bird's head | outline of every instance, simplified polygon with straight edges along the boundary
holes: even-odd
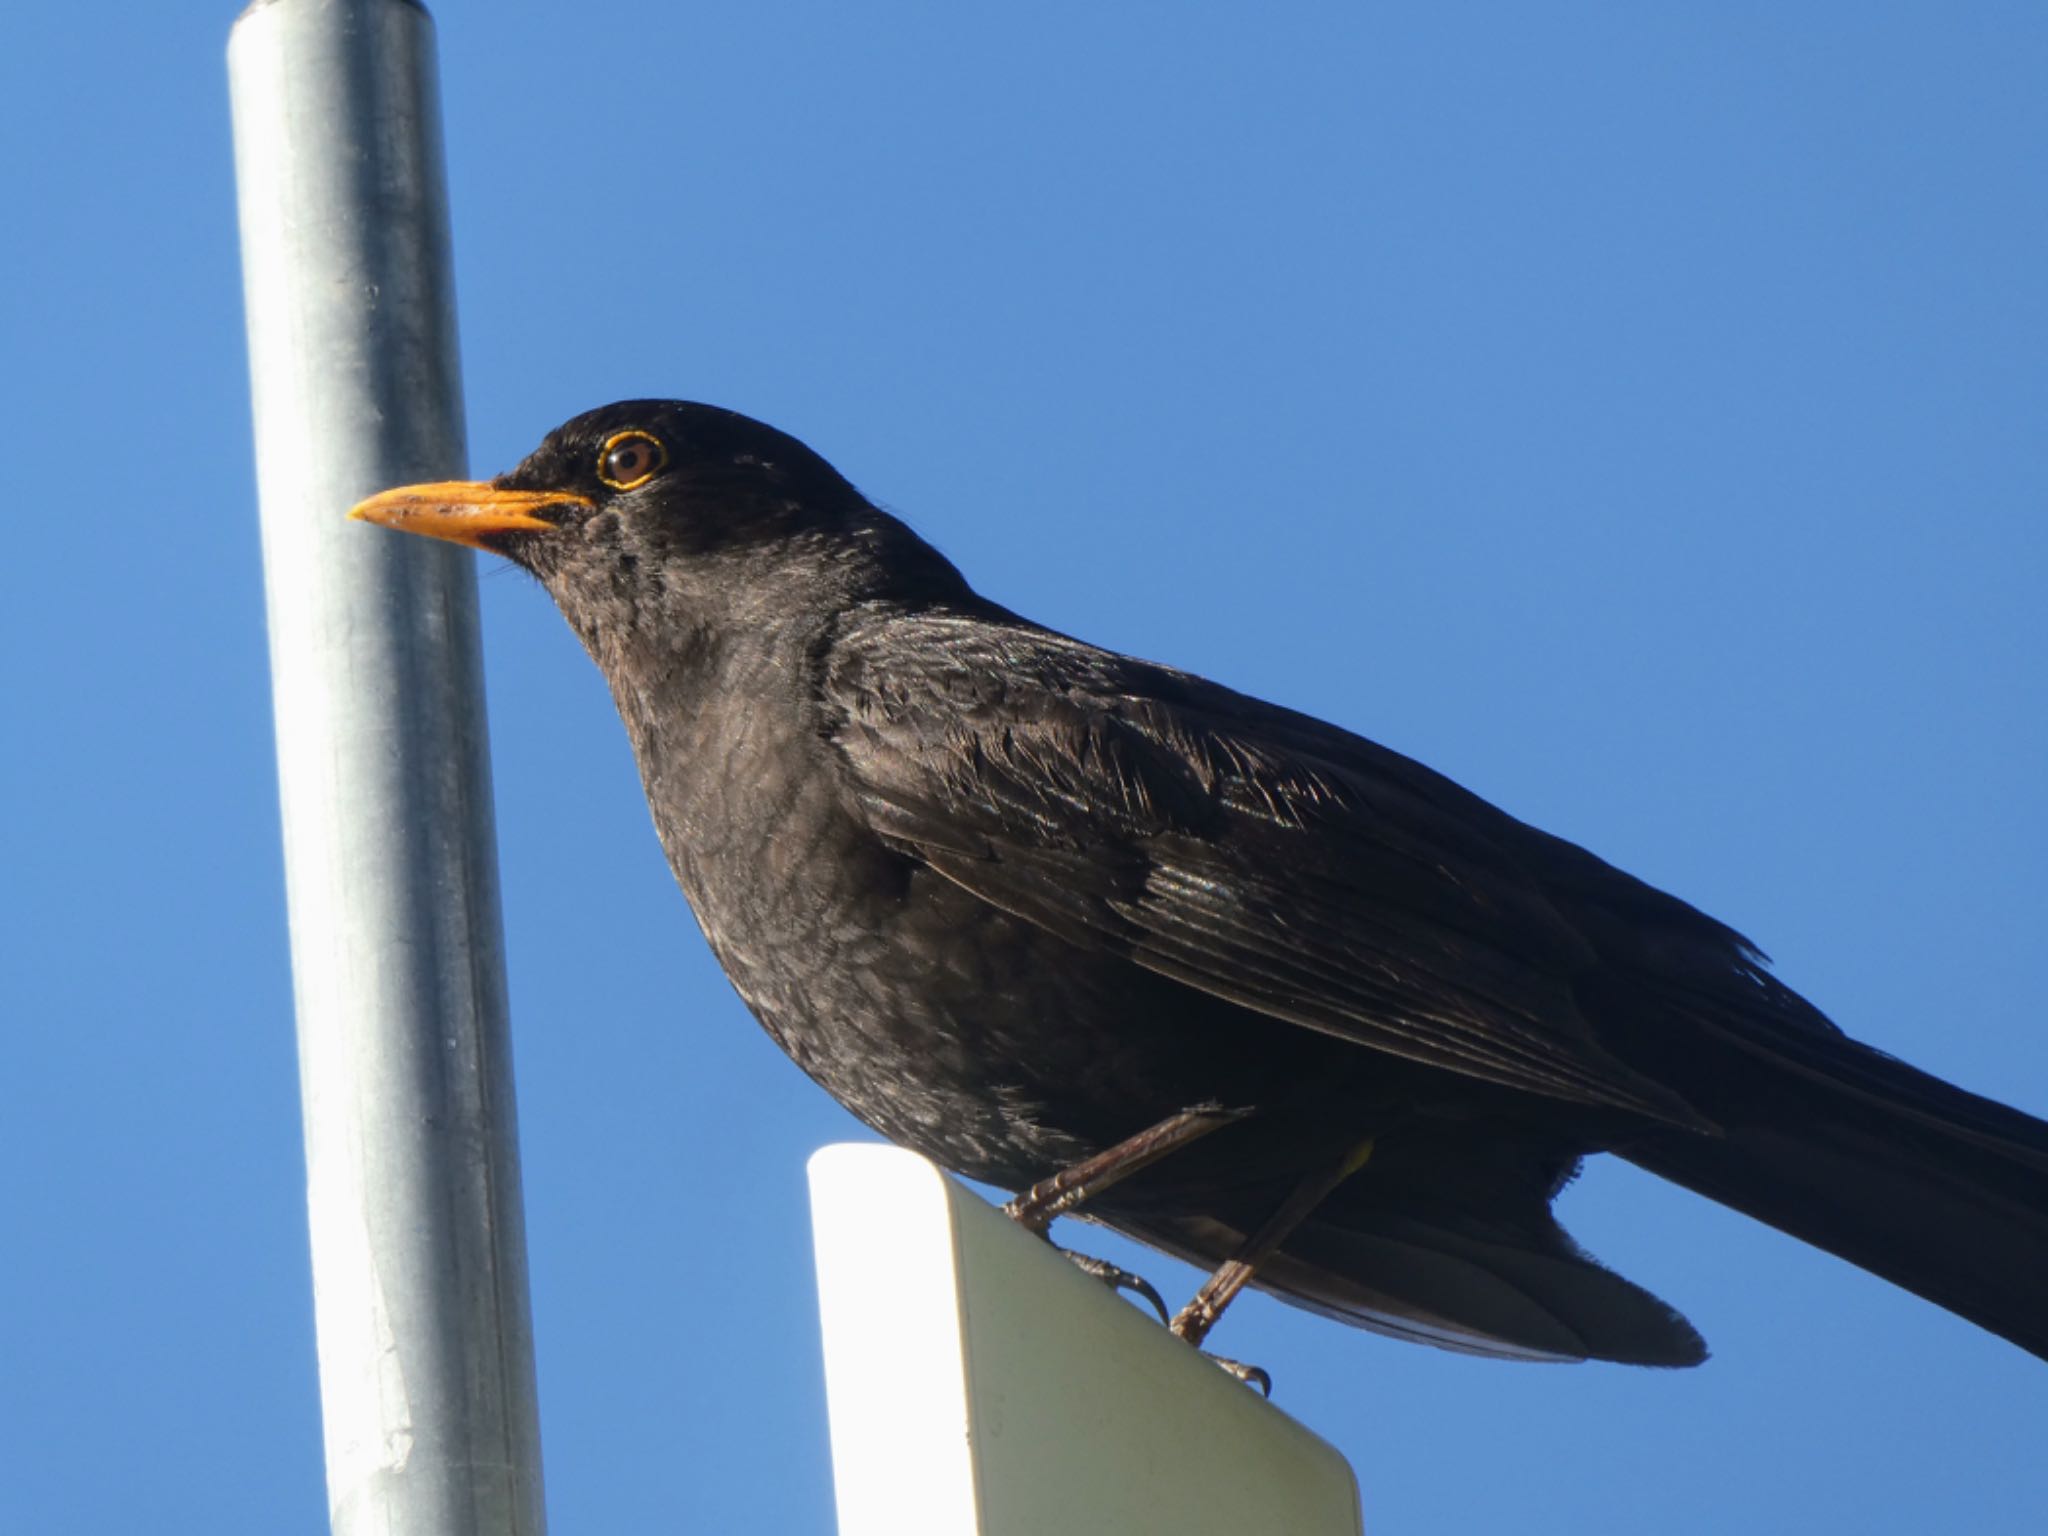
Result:
[[[826,461],[795,438],[737,413],[704,404],[630,400],[589,411],[554,430],[517,468],[488,482],[438,482],[386,490],[353,508],[352,517],[502,555],[537,575],[588,641],[594,626],[609,629],[836,607],[870,597],[915,596],[963,584],[951,565],[898,521],[872,505]]]

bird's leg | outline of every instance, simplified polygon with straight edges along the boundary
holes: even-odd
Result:
[[[1042,1235],[1054,1220],[1167,1155],[1220,1128],[1244,1117],[1251,1111],[1226,1109],[1211,1106],[1183,1111],[1111,1147],[1037,1183],[1002,1207],[1005,1213],[1027,1229]]]
[[[1198,1347],[1231,1301],[1254,1276],[1259,1265],[1269,1258],[1335,1187],[1364,1166],[1371,1156],[1374,1142],[1367,1138],[1334,1164],[1305,1178],[1266,1222],[1242,1244],[1233,1257],[1216,1270],[1170,1324],[1171,1332]],[[1263,1379],[1265,1373],[1219,1359],[1219,1363],[1245,1380],[1249,1371]]]

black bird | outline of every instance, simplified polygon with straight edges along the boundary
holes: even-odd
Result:
[[[354,516],[503,554],[543,582],[611,684],[667,857],[727,975],[772,1038],[870,1127],[964,1175],[1025,1193],[1010,1209],[1038,1229],[1069,1207],[1217,1272],[1174,1326],[1195,1341],[1247,1279],[1297,1304],[1373,1329],[1483,1354],[1687,1365],[1705,1350],[1685,1319],[1575,1246],[1549,1208],[1586,1153],[1608,1151],[1847,1259],[2048,1358],[2048,1124],[1945,1083],[1849,1038],[1772,974],[1742,935],[1399,755],[1331,724],[1043,629],[977,594],[948,561],[796,439],[740,415],[704,405],[636,400],[578,416],[497,481],[404,487],[363,502]]]

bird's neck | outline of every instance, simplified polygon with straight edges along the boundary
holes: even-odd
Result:
[[[606,678],[644,771],[650,752],[687,764],[716,749],[716,736],[733,715],[744,712],[750,696],[764,706],[772,703],[761,691],[782,689],[798,682],[815,641],[796,625],[761,628],[750,634],[735,631],[730,618],[672,614],[662,623],[607,626],[586,621],[572,625]]]
[[[754,890],[774,862],[772,846],[796,812],[786,798],[797,789],[822,790],[830,780],[804,766],[827,749],[817,722],[816,655],[802,630],[786,624],[742,640],[720,627],[672,627],[661,636],[661,648],[630,649],[632,642],[598,654],[631,743],[656,829],[672,871],[729,966],[744,958],[728,951],[726,917],[736,890]]]

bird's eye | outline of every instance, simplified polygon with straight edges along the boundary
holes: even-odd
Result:
[[[658,439],[645,432],[630,430],[615,434],[605,441],[599,452],[597,475],[600,481],[611,488],[622,491],[634,489],[650,480],[666,463],[666,449]]]

